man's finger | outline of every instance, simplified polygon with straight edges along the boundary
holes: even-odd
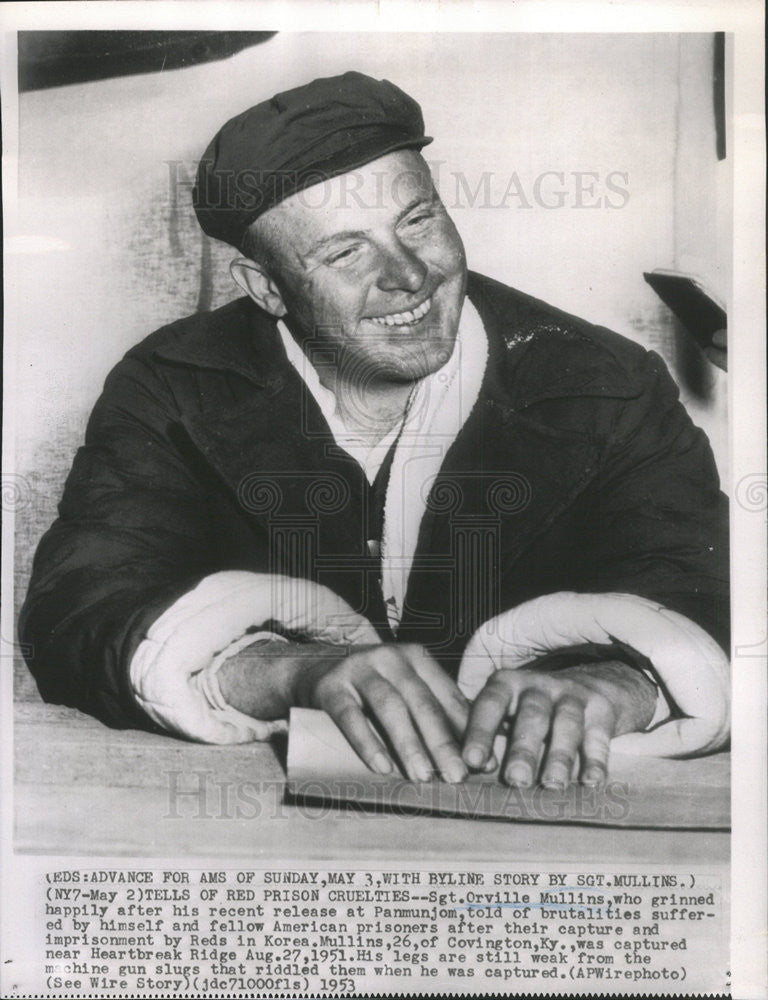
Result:
[[[570,695],[565,695],[556,703],[552,719],[550,742],[546,751],[544,767],[540,781],[545,787],[563,789],[570,783],[576,761],[584,734],[584,705],[580,700]]]
[[[488,762],[495,736],[509,708],[514,688],[507,685],[504,672],[498,670],[488,681],[476,699],[470,711],[462,757],[471,768],[480,769]]]
[[[581,780],[584,784],[598,786],[604,785],[607,777],[608,761],[611,735],[604,722],[588,725],[584,736],[582,749]]]
[[[520,787],[526,787],[532,784],[536,777],[544,740],[549,732],[552,712],[552,701],[549,695],[538,688],[527,688],[520,695],[504,769],[504,779],[508,784]]]
[[[432,767],[423,745],[415,729],[405,702],[399,692],[385,679],[378,674],[360,684],[358,689],[366,704],[381,725],[410,780],[424,782],[432,779]]]
[[[413,646],[404,647],[407,658],[414,670],[434,694],[442,707],[456,735],[462,737],[465,731],[470,711],[470,703],[455,683],[445,672],[431,655],[423,647]]]
[[[327,705],[326,709],[364,762],[374,771],[381,774],[391,773],[393,769],[392,763],[383,745],[376,735],[360,707],[351,695],[340,694],[333,705]]]
[[[610,737],[603,729],[587,729],[584,737],[581,772],[581,780],[585,785],[601,786],[605,783],[607,776],[608,760]]]
[[[581,783],[593,786],[603,786],[607,777],[610,742],[614,732],[616,723],[615,711],[609,702],[603,697],[593,696],[587,703],[585,711],[585,731],[582,744],[580,774]]]
[[[399,690],[433,760],[446,780],[454,783],[463,780],[467,773],[447,718],[440,703],[425,682],[414,672],[400,685]]]

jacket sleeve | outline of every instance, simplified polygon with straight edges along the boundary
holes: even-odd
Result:
[[[713,752],[728,743],[730,719],[729,619],[727,509],[706,435],[694,426],[679,401],[677,389],[660,357],[647,353],[632,374],[637,393],[624,401],[591,399],[593,426],[606,428],[600,470],[569,519],[569,539],[564,561],[569,588],[534,598],[483,624],[465,650],[457,681],[467,697],[474,698],[495,669],[513,669],[545,658],[549,669],[577,660],[618,658],[650,673],[673,716],[658,712],[647,732],[627,734],[614,741],[613,749],[626,753],[681,757]]]
[[[151,623],[211,570],[212,560],[205,485],[185,461],[172,436],[179,419],[172,392],[149,363],[129,354],[112,372],[89,420],[84,447],[77,452],[59,507],[59,517],[40,542],[35,558],[30,586],[20,619],[20,634],[29,648],[28,663],[44,699],[77,707],[116,727],[152,726],[133,698],[127,667]]]
[[[711,448],[704,432],[695,427],[678,398],[678,389],[661,359],[653,352],[645,354],[640,373],[644,391],[623,405],[619,419],[613,424],[600,474],[580,501],[581,526],[577,549],[579,591],[629,593],[654,601],[698,624],[728,652],[730,640],[729,597],[728,503],[721,490]]]

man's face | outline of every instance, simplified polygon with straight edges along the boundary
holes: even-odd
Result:
[[[426,163],[419,154],[409,150],[393,152],[355,171],[308,188],[277,205],[254,223],[258,240],[269,249],[267,268],[277,287],[290,324],[300,339],[315,338],[339,350],[334,364],[351,379],[364,382],[411,382],[436,370],[448,360],[454,346],[466,283],[466,264],[462,241],[435,191]]]

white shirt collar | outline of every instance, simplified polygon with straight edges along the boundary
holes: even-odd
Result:
[[[363,469],[369,482],[372,483],[391,446],[403,428],[412,422],[411,417],[425,406],[430,396],[444,395],[445,386],[454,380],[463,356],[465,365],[475,352],[472,348],[478,345],[478,337],[485,338],[482,320],[469,299],[465,297],[453,351],[447,362],[439,369],[417,382],[404,417],[378,442],[372,446],[356,430],[348,428],[339,414],[335,394],[321,383],[318,373],[290,332],[284,321],[279,319],[277,325],[289,362],[295,368],[318,405],[329,426],[337,445],[353,457]],[[468,414],[462,405],[468,401],[462,396],[458,401],[460,409],[456,413],[457,428],[462,427]],[[485,339],[482,345],[484,355],[487,351]]]

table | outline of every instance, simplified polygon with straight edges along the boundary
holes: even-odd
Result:
[[[372,812],[337,805],[283,802],[285,742],[227,747],[204,746],[144,732],[112,730],[73,709],[21,702],[15,707],[15,849],[23,853],[99,857],[151,857],[181,860],[206,857],[258,864],[271,859],[369,861],[490,861],[575,863],[581,871],[593,863],[728,864],[729,835],[726,829],[643,829],[501,821]],[[675,773],[680,790],[702,788],[724,816],[728,808],[730,763],[728,754],[678,763]],[[653,788],[643,787],[642,795],[654,795]]]

